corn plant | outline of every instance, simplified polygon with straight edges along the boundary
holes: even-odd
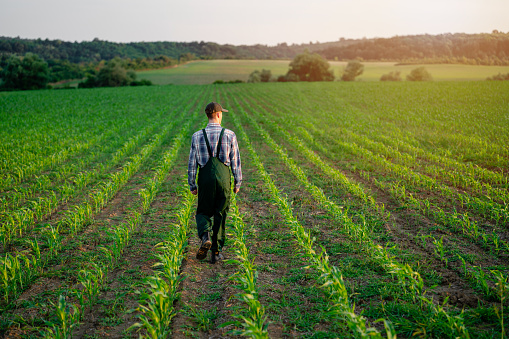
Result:
[[[53,227],[52,225],[48,225],[41,233],[43,240],[48,248],[50,252],[52,257],[57,255],[61,245],[61,239],[58,233],[58,229]],[[39,258],[40,256],[40,251],[39,253]]]
[[[249,252],[246,243],[246,239],[244,235],[245,225],[239,212],[236,199],[236,195],[232,195],[230,206],[232,213],[231,217],[233,224],[232,236],[234,252],[237,258],[229,261],[229,262],[236,264],[240,269],[229,278],[237,283],[236,287],[243,291],[235,296],[247,306],[247,315],[238,314],[232,315],[239,320],[232,322],[227,322],[221,326],[233,324],[244,329],[237,331],[233,331],[233,334],[248,336],[254,338],[268,338],[267,326],[267,318],[264,307],[259,300],[258,295],[258,288],[256,283],[258,272],[252,260],[249,259]]]
[[[435,255],[440,258],[440,260],[445,262],[446,268],[447,266],[448,260],[446,257],[447,251],[444,245],[443,240],[443,235],[439,240],[433,237],[432,236],[433,242],[434,246],[435,244],[434,251]]]
[[[9,302],[11,296],[15,298],[41,271],[41,263],[36,256],[29,257],[23,254],[12,255],[8,253],[4,258],[0,258],[0,291],[5,301]]]
[[[92,269],[84,269],[80,270],[78,276],[78,280],[83,287],[83,293],[87,298],[88,306],[91,307],[96,303],[100,290],[104,284],[105,276],[105,271],[103,267],[97,264],[92,264]]]
[[[232,115],[237,130],[247,148],[258,171],[263,180],[270,195],[271,199],[285,219],[287,224],[296,238],[299,247],[310,264],[307,268],[312,268],[316,270],[320,273],[320,282],[322,287],[327,293],[333,304],[331,312],[335,313],[343,317],[356,337],[362,338],[369,337],[382,338],[381,334],[374,328],[366,326],[366,319],[362,316],[355,314],[354,309],[349,303],[347,290],[340,273],[335,266],[330,266],[327,254],[323,248],[321,253],[317,254],[313,247],[314,242],[309,233],[300,224],[294,216],[289,204],[287,200],[281,196],[280,192],[275,185],[272,179],[265,169],[258,156],[252,147],[248,137],[245,133],[236,116]],[[389,334],[393,336],[391,327],[385,327]]]
[[[491,271],[495,277],[497,282],[496,283],[498,297],[500,301],[500,309],[495,308],[496,314],[500,321],[501,331],[501,339],[505,338],[504,314],[504,303],[508,293],[509,289],[508,277],[503,275],[500,271],[496,270]]]
[[[171,320],[176,314],[173,306],[174,298],[169,292],[171,290],[167,283],[162,277],[155,275],[147,278],[145,282],[149,287],[150,293],[142,293],[141,298],[146,305],[139,305],[136,310],[142,313],[138,316],[141,321],[140,323],[136,323],[128,329],[141,328],[145,328],[147,332],[147,338],[157,339],[168,338],[171,334]]]
[[[61,339],[68,339],[72,338],[72,333],[74,328],[78,326],[81,315],[78,308],[73,305],[69,305],[66,301],[64,295],[59,295],[58,301],[56,305],[52,302],[51,303],[56,309],[56,313],[57,321],[55,322],[45,321],[46,325],[51,326],[46,329],[42,334],[44,338]]]
[[[128,242],[129,242],[131,229],[127,225],[121,224],[121,225],[114,227],[113,237],[113,241],[111,245],[107,248],[100,248],[105,252],[110,252],[112,257],[110,263],[118,262],[124,251],[124,249]]]
[[[162,268],[160,272],[148,277],[145,282],[148,286],[149,293],[141,293],[141,304],[131,312],[137,311],[142,313],[138,316],[141,321],[131,326],[130,329],[139,328],[144,328],[147,330],[148,338],[165,338],[171,334],[171,330],[170,323],[175,314],[173,303],[178,296],[177,289],[182,278],[180,275],[180,268],[184,255],[184,251],[187,245],[188,231],[189,223],[192,211],[192,206],[195,198],[188,190],[184,188],[182,205],[177,213],[178,223],[173,225],[173,230],[166,241],[157,245],[158,250],[161,252],[156,255],[158,262],[153,266]]]

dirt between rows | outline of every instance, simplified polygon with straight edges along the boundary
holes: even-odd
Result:
[[[77,273],[81,266],[86,265],[85,260],[93,260],[93,255],[102,255],[98,247],[109,244],[109,237],[104,231],[119,223],[127,217],[129,208],[138,197],[137,190],[141,188],[141,182],[136,185],[129,185],[120,190],[102,211],[94,218],[94,222],[88,226],[76,237],[66,239],[58,256],[60,260],[55,265],[45,268],[44,273],[18,299],[16,303],[17,306],[13,314],[22,317],[29,324],[40,319],[49,319],[56,308],[50,304],[51,300],[55,303],[59,293],[68,294],[68,289],[78,287]],[[132,180],[143,178],[146,173],[142,171],[136,174]],[[78,303],[69,297],[68,302]],[[10,338],[12,333],[8,332],[5,337]],[[28,328],[27,333],[31,333],[34,329]],[[36,305],[31,307],[25,308],[24,305]]]
[[[492,304],[478,294],[460,274],[461,270],[459,262],[449,262],[447,266],[442,262],[435,258],[433,250],[430,245],[424,248],[416,244],[415,237],[421,233],[433,235],[439,237],[443,235],[451,236],[451,232],[444,232],[433,228],[434,222],[418,214],[414,211],[404,208],[387,194],[379,189],[370,182],[364,179],[357,173],[341,168],[341,172],[355,182],[359,182],[370,190],[378,201],[384,204],[392,216],[390,224],[387,228],[392,236],[393,241],[399,249],[419,255],[422,259],[421,266],[425,271],[434,270],[442,279],[441,284],[429,294],[436,302],[443,302],[448,297],[448,303],[459,308],[479,306],[479,301],[483,304]],[[306,168],[307,172],[320,177],[315,181],[323,183],[320,186],[328,196],[334,196],[334,182],[325,176],[320,174],[320,169],[312,165],[309,161],[298,154],[291,145],[280,139],[276,141],[290,150],[289,154],[301,167]],[[489,255],[483,255],[481,260],[475,263],[484,267],[491,267],[497,265],[507,265],[506,260],[496,259]],[[484,249],[460,237],[463,253],[470,254],[485,253]],[[308,194],[303,191],[299,192],[299,187],[292,187],[287,190],[293,196],[301,197]],[[271,173],[283,173],[284,169],[277,168]],[[446,239],[444,243],[455,245],[454,241]],[[270,150],[262,150],[259,154],[267,155]],[[347,199],[353,198],[347,195]]]
[[[375,197],[378,203],[382,203],[391,214],[391,218],[386,227],[387,233],[392,236],[392,242],[401,250],[419,255],[422,261],[421,265],[425,270],[434,269],[442,278],[441,286],[432,291],[432,295],[437,301],[442,302],[449,296],[449,303],[459,308],[477,306],[479,301],[483,301],[479,294],[475,292],[469,284],[460,274],[460,262],[450,262],[447,267],[439,260],[435,256],[431,245],[424,248],[417,244],[414,237],[420,234],[432,235],[439,238],[443,235],[449,236],[453,233],[446,233],[434,228],[434,222],[410,209],[404,207],[387,193],[381,190],[371,182],[366,180],[357,173],[344,168],[338,169],[332,161],[328,163],[337,169],[354,182],[361,183]],[[293,149],[292,145],[286,144],[282,140],[278,140],[279,144],[284,144],[292,158],[308,173],[314,173],[317,182],[322,182],[319,186],[328,197],[337,196],[336,185],[334,181],[322,174],[319,168],[308,161]],[[460,237],[459,241],[463,242],[462,250],[470,254],[485,253],[484,249]],[[486,254],[478,264],[487,267],[503,264],[508,264],[504,261],[498,260]],[[302,196],[309,195],[303,190],[299,193],[299,188],[294,187],[287,190],[293,195]],[[355,200],[350,194],[346,194],[343,198]],[[453,243],[446,238],[446,244]],[[379,245],[385,246],[384,242]],[[276,170],[277,174],[281,170]],[[336,202],[341,205],[340,201]]]
[[[470,255],[482,255],[481,259],[477,260],[475,264],[484,267],[491,267],[501,265],[507,266],[509,259],[507,255],[500,253],[496,259],[483,248],[466,237],[458,234],[454,231],[440,230],[434,221],[404,206],[387,193],[380,189],[370,180],[366,180],[357,172],[351,170],[350,164],[343,164],[339,161],[328,159],[328,155],[320,153],[320,157],[327,163],[344,174],[351,180],[362,184],[376,198],[377,202],[382,203],[392,215],[391,222],[387,227],[391,234],[397,239],[398,247],[417,253],[424,254],[431,267],[438,268],[439,272],[444,279],[443,283],[451,285],[454,291],[443,291],[445,296],[449,294],[451,303],[455,304],[459,307],[477,305],[478,297],[474,295],[472,288],[467,288],[466,295],[456,296],[463,293],[456,291],[458,285],[468,285],[459,274],[461,270],[459,261],[449,262],[447,267],[439,260],[435,259],[432,244],[428,244],[424,249],[416,243],[415,237],[422,234],[438,237],[444,236],[444,243],[448,246],[461,246],[463,253]],[[279,144],[287,148],[294,159],[308,169],[308,173],[321,173],[320,169],[314,166],[297,152],[292,145],[273,134]],[[327,196],[331,196],[335,183],[330,180],[322,187]],[[441,201],[440,205],[446,206],[450,203],[442,197],[433,195],[434,199]],[[428,198],[432,195],[429,191],[415,194]],[[507,231],[498,230],[499,234],[503,239],[507,237]],[[488,221],[476,218],[480,225],[489,225]],[[318,174],[322,181],[328,181],[323,174]],[[439,301],[445,298],[439,295]]]
[[[295,337],[309,337],[323,332],[325,336],[347,336],[348,330],[336,319],[327,315],[324,311],[330,306],[327,298],[321,291],[312,272],[302,269],[306,264],[289,230],[277,209],[268,199],[268,193],[244,147],[239,139],[243,161],[244,182],[238,197],[239,208],[246,224],[247,244],[258,270],[259,299],[266,309],[268,330],[270,338]],[[74,338],[115,338],[138,337],[139,333],[128,328],[138,321],[138,312],[128,313],[139,305],[139,295],[135,291],[145,291],[144,278],[153,274],[154,246],[165,239],[181,200],[179,190],[185,182],[188,150],[184,145],[166,181],[156,197],[138,230],[134,233],[122,258],[115,269],[108,273],[107,283],[101,292],[98,303],[85,313],[85,318],[74,334]],[[235,325],[227,325],[246,306],[234,296],[239,292],[230,277],[238,270],[234,263],[220,262],[213,264],[195,259],[196,251],[200,244],[192,218],[187,250],[181,269],[183,280],[179,288],[180,297],[174,304],[176,312],[172,322],[172,338],[237,338],[231,331],[236,329]],[[109,240],[103,228],[120,223],[129,213],[146,172],[141,171],[116,196],[76,240],[76,245],[64,250],[61,263],[48,269],[49,273],[40,279],[20,297],[18,314],[29,319],[47,318],[50,307],[21,307],[42,298],[46,300],[55,299],[47,292],[56,291],[76,283],[75,278],[62,270],[75,272],[81,260]],[[416,215],[413,211],[404,209],[388,195],[355,173],[341,168],[344,174],[368,187],[393,215],[387,227],[395,244],[403,251],[419,256],[423,270],[436,270],[443,280],[431,294],[438,303],[450,296],[449,303],[459,308],[477,306],[478,301],[483,301],[459,275],[454,266],[448,267],[434,257],[432,250],[420,248],[410,236],[432,226],[432,222]],[[316,237],[317,251],[322,244],[330,254],[331,264],[338,265],[345,259],[362,261],[364,254],[354,250],[335,249],[357,246],[340,230],[341,225],[331,220],[294,178],[268,146],[248,126],[244,126],[255,148],[278,187],[291,203],[298,220]],[[338,196],[337,187],[312,164],[298,155],[291,146],[283,143],[297,162],[320,184],[327,196]],[[36,334],[36,327],[26,326],[19,329],[13,327],[5,338],[18,338]],[[357,299],[356,311],[368,310],[381,300],[377,296]],[[345,278],[352,290],[365,285],[365,276]],[[224,253],[227,259],[233,259],[233,252],[227,241]],[[382,272],[374,272],[372,279],[389,279]],[[483,257],[483,264],[499,263]],[[342,200],[355,200],[345,194]],[[470,247],[467,251],[475,252],[480,249]],[[382,330],[382,324],[376,324],[377,329]],[[234,130],[226,120],[225,126]],[[368,319],[372,326],[375,319]]]
[[[69,295],[69,288],[78,288],[77,276],[79,269],[87,265],[87,261],[95,262],[95,257],[105,255],[98,247],[111,244],[110,228],[126,220],[134,206],[140,199],[137,192],[143,187],[144,179],[153,173],[146,169],[153,167],[155,157],[162,154],[164,148],[169,146],[170,138],[142,165],[142,167],[94,218],[93,223],[86,226],[77,236],[67,237],[63,240],[63,246],[57,257],[59,261],[54,261],[44,269],[44,273],[19,297],[10,316],[20,316],[28,326],[23,326],[24,330],[20,330],[13,326],[12,331],[7,331],[5,338],[15,337],[21,331],[25,333],[37,333],[37,328],[32,328],[29,324],[35,323],[43,319],[50,320],[56,308],[50,302],[56,302],[59,294]],[[121,259],[147,272],[151,265],[150,260],[147,264],[147,258],[135,255],[128,259]],[[126,251],[126,257],[129,257],[129,250],[137,241],[137,237],[142,237],[144,231],[142,227],[134,233],[130,241],[130,245]],[[96,319],[95,311],[86,310],[84,322],[87,318]],[[112,272],[108,272],[108,276],[113,278],[120,273],[118,268]],[[78,301],[68,296],[68,301],[78,305]],[[52,215],[48,221],[54,222],[57,216]],[[144,253],[148,254],[152,250],[153,244]],[[136,253],[141,249],[135,249]]]

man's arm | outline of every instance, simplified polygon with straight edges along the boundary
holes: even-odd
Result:
[[[234,193],[238,193],[242,182],[242,175],[241,164],[240,153],[237,141],[236,135],[234,133],[232,140],[229,157],[230,157],[230,164],[234,179]]]
[[[191,193],[195,194],[196,196],[197,192],[196,179],[198,162],[197,164],[196,153],[195,142],[194,137],[193,137],[191,145],[190,156],[189,154],[188,171],[188,185],[189,183]]]

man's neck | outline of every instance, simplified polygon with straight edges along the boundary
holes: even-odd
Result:
[[[219,120],[215,119],[211,120],[208,120],[208,123],[210,124],[214,123],[212,124],[220,124]]]

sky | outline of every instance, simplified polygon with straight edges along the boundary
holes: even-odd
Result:
[[[354,39],[424,34],[463,33],[481,33],[494,31],[509,32],[509,0],[259,0],[255,1],[239,0],[78,0],[0,0],[0,36],[34,39],[60,39],[66,41],[90,41],[96,38],[113,42],[168,41],[184,42],[199,41],[238,45],[252,45],[256,44],[273,45],[284,42],[291,44],[337,41],[341,38]]]

